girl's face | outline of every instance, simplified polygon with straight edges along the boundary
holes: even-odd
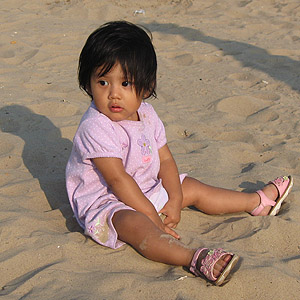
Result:
[[[142,101],[142,97],[138,96],[132,83],[128,82],[119,63],[116,63],[111,70],[102,77],[98,77],[99,70],[96,70],[91,77],[89,91],[98,110],[113,121],[129,120],[138,121],[139,119],[137,111],[140,106]]]

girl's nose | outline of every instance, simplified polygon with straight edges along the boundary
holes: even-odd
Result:
[[[115,85],[111,85],[109,93],[109,98],[112,99],[120,99],[121,95],[120,90],[120,88]]]

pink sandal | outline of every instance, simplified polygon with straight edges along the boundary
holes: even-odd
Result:
[[[210,250],[207,248],[199,248],[194,255],[190,266],[190,270],[194,275],[199,276],[203,275],[209,280],[216,285],[221,285],[237,262],[239,258],[239,256],[229,252],[225,252],[222,248],[214,249]],[[218,278],[216,278],[213,274],[214,267],[218,260],[224,256],[229,254],[229,255],[233,256]],[[206,255],[201,261],[201,266],[199,270],[197,267],[197,263],[200,255],[204,250],[209,250]]]
[[[264,207],[268,206],[272,206],[272,208],[269,213],[268,215],[273,216],[274,216],[279,212],[282,203],[289,193],[293,185],[293,178],[290,176],[281,176],[272,181],[271,181],[267,184],[273,184],[277,189],[279,194],[278,198],[274,201],[268,198],[262,190],[259,190],[255,192],[260,196],[261,201],[258,207],[254,209],[251,213],[251,215],[256,216],[258,216],[264,208]]]

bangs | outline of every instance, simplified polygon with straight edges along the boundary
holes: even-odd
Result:
[[[94,72],[97,77],[102,77],[109,73],[114,67],[115,65],[119,63],[123,72],[124,78],[127,80],[132,81],[130,82],[134,81],[134,77],[133,76],[128,70],[127,63],[123,63],[118,60],[112,59],[111,61],[107,61],[103,64],[100,64],[100,65],[96,67]]]
[[[153,94],[153,92],[147,84],[147,80],[141,74],[141,68],[139,68],[140,63],[134,55],[132,55],[133,51],[128,53],[123,53],[120,55],[109,55],[104,61],[102,65],[101,61],[97,67],[96,67],[94,72],[97,77],[103,77],[111,71],[115,65],[119,63],[123,72],[124,78],[126,81],[130,81],[134,87],[137,95],[141,96],[143,92]],[[155,92],[153,96],[155,97]],[[148,96],[147,98],[151,95]]]

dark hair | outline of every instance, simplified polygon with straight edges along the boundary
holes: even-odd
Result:
[[[88,90],[90,83],[90,78],[97,68],[102,67],[99,76],[103,76],[109,72],[116,63],[120,63],[122,69],[126,78],[132,82],[137,94],[145,99],[151,96],[156,97],[156,79],[157,63],[155,51],[151,41],[152,37],[150,32],[143,28],[125,21],[115,21],[106,23],[93,32],[88,38],[81,52],[79,60],[78,73],[79,86],[91,96]]]

